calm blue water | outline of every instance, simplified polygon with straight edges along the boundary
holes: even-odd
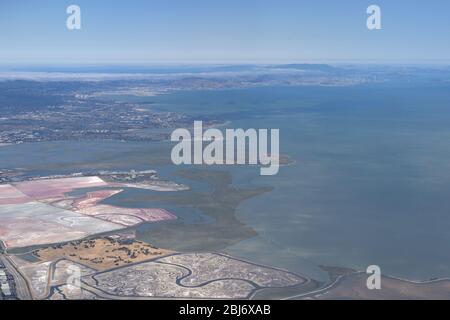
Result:
[[[253,248],[256,255],[259,247],[280,249],[286,255],[297,255],[318,264],[335,265],[363,269],[372,264],[379,265],[384,273],[416,279],[450,275],[450,255],[447,249],[450,238],[450,125],[450,91],[448,87],[412,86],[407,87],[305,88],[271,88],[200,93],[196,92],[184,93],[159,98],[160,109],[178,109],[195,114],[219,113],[232,121],[229,127],[281,128],[281,152],[289,155],[298,162],[294,166],[283,167],[278,175],[273,177],[260,177],[250,169],[235,175],[237,180],[276,187],[274,191],[243,203],[238,210],[240,220],[254,227],[260,236],[252,241],[245,242],[230,249],[231,253],[246,255]],[[267,250],[261,250],[261,255],[267,256]]]

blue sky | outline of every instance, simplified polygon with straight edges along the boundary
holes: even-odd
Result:
[[[0,0],[0,65],[62,64],[134,64],[239,63],[344,62],[450,63],[450,1],[438,0],[369,0],[258,0],[221,0],[72,0]],[[69,32],[66,28],[66,7],[71,4],[80,5],[82,12],[82,30]],[[369,31],[366,27],[366,9],[371,3],[381,6],[383,30]]]

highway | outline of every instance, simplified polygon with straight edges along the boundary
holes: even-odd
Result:
[[[4,254],[5,248],[1,240],[0,242],[0,260],[5,266],[14,278],[16,287],[16,292],[19,299],[24,300],[31,300],[32,298],[28,284],[22,275],[8,256]]]

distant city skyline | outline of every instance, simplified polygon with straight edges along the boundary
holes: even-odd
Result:
[[[350,0],[341,2],[328,0],[309,1],[275,0],[260,1],[252,0],[205,1],[159,0],[148,1],[136,0],[131,2],[98,0],[94,1],[80,0],[65,1],[43,0],[38,2],[26,0],[9,1],[0,0],[0,65],[139,65],[204,64],[323,63],[362,63],[445,64],[450,63],[450,22],[448,18],[450,3],[437,0],[424,1]],[[66,27],[66,8],[73,3],[81,7],[82,30],[69,31]],[[382,30],[368,30],[366,26],[367,7],[372,4],[380,5],[382,12]]]

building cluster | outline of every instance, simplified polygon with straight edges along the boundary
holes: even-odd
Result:
[[[7,269],[1,261],[0,264],[0,300],[13,300],[17,299],[15,284],[13,276],[9,273]]]

